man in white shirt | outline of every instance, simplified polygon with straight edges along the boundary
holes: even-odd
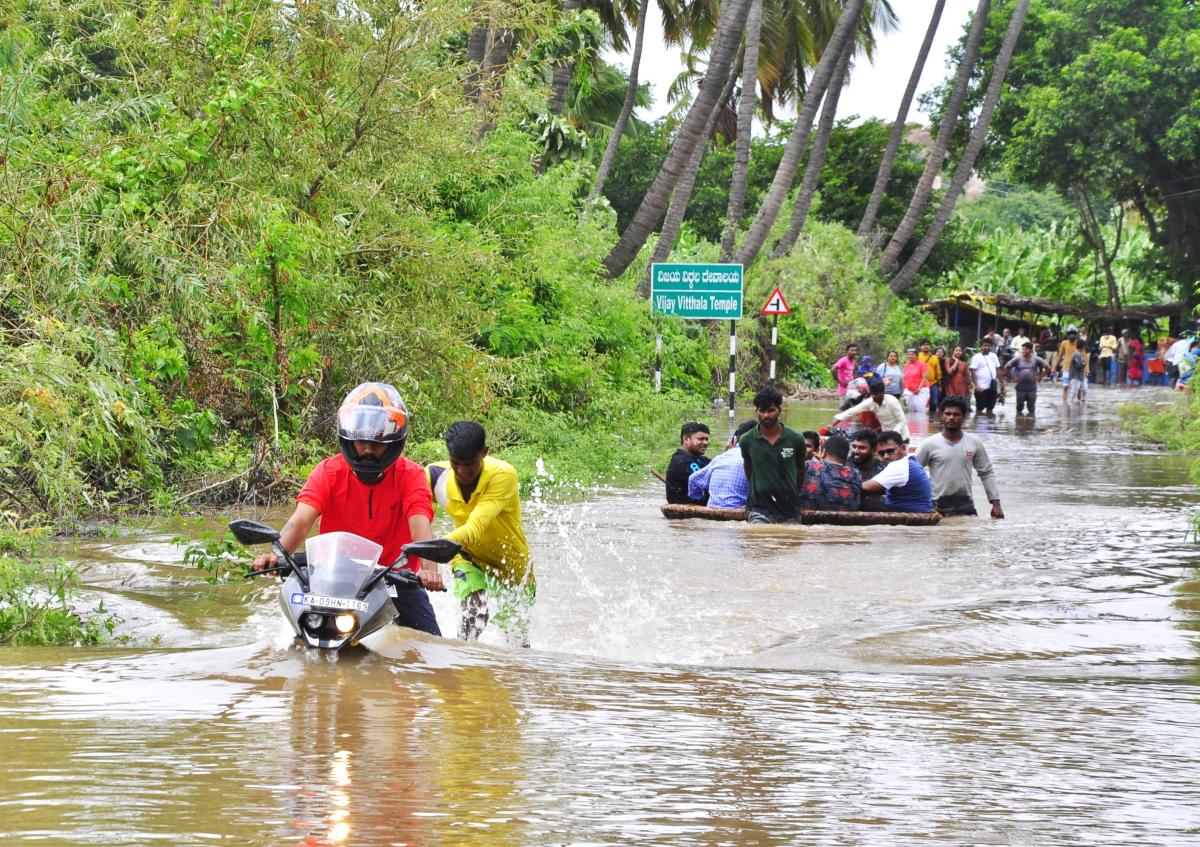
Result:
[[[973,383],[977,414],[993,414],[994,406],[999,392],[1003,391],[1003,381],[998,358],[992,350],[991,340],[987,336],[981,340],[980,351],[973,355],[968,365]]]
[[[859,403],[834,416],[834,422],[843,422],[865,413],[874,415],[881,431],[893,430],[900,433],[906,444],[910,438],[906,415],[901,403],[895,396],[886,394],[882,380],[875,378],[867,379],[868,397]],[[863,426],[875,429],[874,425],[869,420],[860,422]]]
[[[1032,343],[1031,339],[1026,336],[1026,328],[1021,327],[1017,335],[1010,340],[1010,348],[1013,352],[1014,356],[1020,355],[1023,347],[1026,342]]]
[[[1170,346],[1167,351],[1164,358],[1168,366],[1171,382],[1171,387],[1174,387],[1176,380],[1178,379],[1180,362],[1190,349],[1191,343],[1195,340],[1195,336],[1190,336],[1186,335]]]

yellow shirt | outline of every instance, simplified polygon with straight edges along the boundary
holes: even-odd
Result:
[[[917,359],[927,364],[927,375],[926,384],[930,386],[940,384],[942,376],[942,370],[940,361],[937,355],[931,352],[927,354],[922,352],[918,354]]]
[[[435,499],[455,522],[456,529],[446,536],[460,545],[481,569],[510,584],[517,585],[533,581],[532,570],[529,566],[529,549],[521,525],[518,479],[514,466],[496,458],[486,455],[480,477],[469,500],[464,501],[459,484],[448,462],[435,463],[425,470]],[[434,467],[443,469],[436,483],[432,482],[432,471]]]

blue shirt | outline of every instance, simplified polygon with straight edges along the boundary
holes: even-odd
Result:
[[[885,490],[885,504],[897,510],[907,512],[928,513],[933,511],[932,492],[930,480],[923,466],[913,456],[907,456],[905,459],[887,463],[882,471],[874,477],[873,481],[881,485]]]
[[[706,489],[708,492],[708,506],[719,508],[745,508],[747,500],[749,487],[744,468],[743,458],[740,450],[735,448],[722,452],[705,467],[692,473],[688,480],[688,496],[695,501],[703,501]]]

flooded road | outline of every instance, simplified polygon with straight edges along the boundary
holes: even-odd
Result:
[[[0,654],[0,837],[7,843],[137,845],[250,844],[355,845],[1200,844],[1199,549],[1187,533],[1200,496],[1187,480],[1187,457],[1162,455],[1121,433],[1113,392],[1098,390],[1084,413],[1061,411],[1056,390],[1043,388],[1037,421],[1014,421],[1012,400],[995,419],[972,423],[996,462],[1006,520],[956,519],[934,527],[764,527],[661,519],[661,485],[602,491],[571,504],[528,503],[527,527],[540,582],[530,651],[433,639],[394,629],[363,655],[332,660],[290,646],[269,585],[208,587],[181,564],[182,552],[160,528],[87,544],[72,552],[97,597],[125,618],[132,645],[98,652],[9,648]],[[830,407],[806,405],[788,409],[788,425],[802,430],[828,421]],[[453,602],[435,598],[443,630],[453,632]]]

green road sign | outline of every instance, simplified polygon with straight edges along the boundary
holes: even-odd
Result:
[[[743,309],[743,266],[739,264],[656,264],[651,266],[651,301],[653,313],[693,319],[728,320],[741,318]]]

